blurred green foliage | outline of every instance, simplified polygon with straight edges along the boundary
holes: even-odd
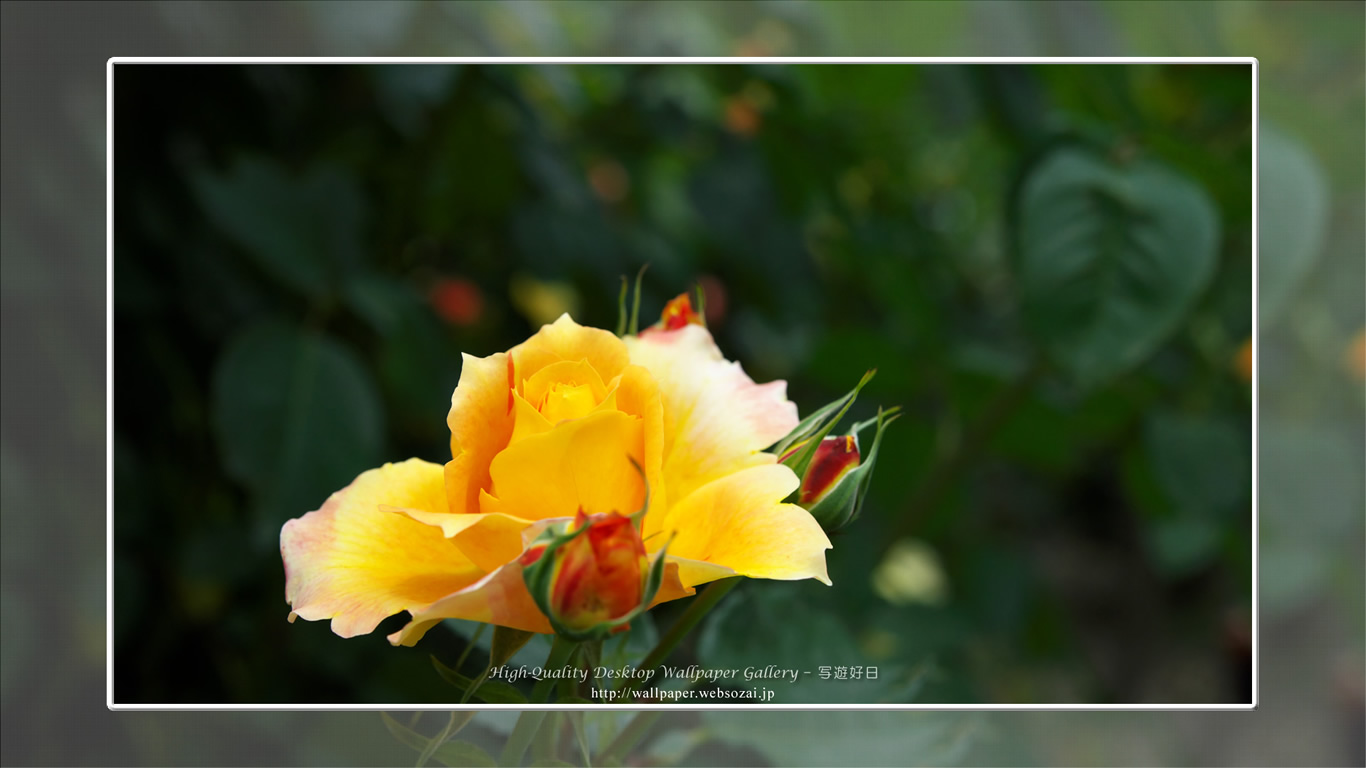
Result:
[[[322,623],[285,624],[277,530],[372,465],[413,456],[441,462],[450,453],[444,415],[464,354],[504,351],[563,310],[585,324],[614,327],[619,278],[643,267],[646,317],[700,279],[717,341],[758,380],[783,378],[804,413],[844,392],[867,367],[879,368],[853,416],[900,404],[908,414],[890,432],[862,519],[836,540],[828,561],[835,585],[748,583],[718,611],[680,657],[716,666],[879,666],[877,683],[822,680],[778,691],[782,700],[831,702],[1246,701],[1249,667],[1228,661],[1227,631],[1248,631],[1250,610],[1250,390],[1233,361],[1251,331],[1251,72],[1249,66],[905,66],[778,65],[720,65],[116,66],[115,377],[115,699],[121,702],[438,702],[452,699],[427,656],[454,664],[468,630],[435,631],[416,649],[390,649],[382,634],[341,641]],[[1151,674],[1176,648],[1227,672],[1185,689]],[[477,651],[458,673],[474,677],[485,660]],[[678,615],[672,604],[656,610],[657,625]]]
[[[314,159],[347,155],[336,136],[375,121],[372,107],[326,92],[202,68],[193,83],[115,103],[120,121],[146,132],[138,168],[121,164],[136,136],[119,132],[116,328],[117,376],[105,379],[105,57],[113,55],[698,55],[1257,56],[1260,127],[1257,400],[1259,706],[1256,712],[860,713],[802,720],[785,713],[666,713],[634,762],[650,764],[838,764],[1127,765],[1366,765],[1361,674],[1366,625],[1362,587],[1364,271],[1366,68],[1362,3],[978,2],[532,2],[312,3],[0,3],[3,121],[3,427],[0,431],[0,697],[4,698],[0,762],[19,764],[411,764],[415,755],[371,712],[109,712],[105,710],[105,383],[116,389],[114,635],[120,698],[184,698],[260,700],[308,691],[318,700],[445,698],[430,665],[360,639],[340,642],[320,624],[285,625],[278,561],[264,549],[276,523],[256,513],[258,491],[226,475],[208,403],[215,363],[243,318],[275,313],[299,335],[348,347],[380,389],[385,457],[441,455],[445,443],[404,448],[405,436],[431,431],[465,352],[494,348],[436,321],[419,270],[376,268],[348,283],[349,309],[316,330],[271,271],[229,231],[210,221],[187,178],[229,180],[241,146],[306,189]],[[953,232],[954,250],[920,255],[910,292],[844,257],[906,244],[861,233],[858,248],[841,248],[840,218],[816,220],[802,243],[856,297],[828,310],[833,318],[860,312],[925,329],[906,358],[910,338],[838,326],[791,339],[751,321],[732,329],[727,353],[770,372],[799,359],[879,360],[888,390],[866,402],[904,402],[892,382],[916,381],[920,416],[898,423],[900,467],[878,472],[879,498],[849,536],[869,553],[886,517],[912,498],[943,495],[948,506],[913,522],[915,563],[889,585],[920,584],[921,602],[842,619],[867,652],[936,660],[935,674],[967,678],[1004,699],[1083,699],[1079,678],[1131,664],[1151,687],[1200,700],[1222,674],[1201,590],[1237,595],[1227,577],[1246,545],[1216,521],[1191,520],[1151,454],[1170,435],[1240,434],[1240,422],[1203,430],[1201,409],[1247,391],[1222,368],[1183,369],[1193,349],[1217,359],[1240,333],[1218,318],[1251,318],[1250,263],[1224,256],[1191,315],[1148,360],[1078,403],[1045,381],[996,427],[972,470],[929,484],[927,456],[971,437],[962,416],[979,414],[1019,365],[998,340],[1024,330],[1001,266],[1007,196],[1027,142],[998,127],[997,111],[1035,98],[1093,127],[1126,126],[1215,200],[1224,241],[1251,238],[1235,215],[1252,205],[1245,179],[1224,174],[1245,138],[1206,131],[1242,94],[1209,87],[1194,68],[1149,67],[1106,87],[1076,66],[1032,69],[1046,84],[985,90],[917,81],[913,105],[896,93],[883,105],[855,78],[833,76],[841,123],[858,126],[896,108],[913,113],[878,151],[915,146],[915,175],[884,175],[921,204],[911,214]],[[370,164],[373,176],[431,179],[421,188],[362,186],[361,261],[376,267],[384,207],[404,219],[426,204],[424,227],[454,242],[479,199],[442,211],[440,185],[469,184],[449,172],[460,154],[429,147],[445,170]],[[384,147],[432,136],[453,72],[388,69],[399,97],[376,95],[395,131]],[[526,307],[579,300],[566,284],[531,283],[525,273],[506,285],[490,278],[482,318],[514,337]],[[660,157],[652,217],[676,225],[695,217],[688,161]],[[1195,523],[1161,578],[1121,557],[1144,538]],[[851,385],[844,364],[800,371],[803,409]],[[1123,546],[1099,552],[1087,540],[1117,532],[1104,510],[1121,502],[1143,509],[1141,538],[1122,525]],[[462,734],[497,752],[517,713],[484,712]],[[1136,590],[1171,607],[1160,622],[1120,624]],[[1173,641],[1151,655],[1115,658],[1126,631]],[[822,183],[851,199],[871,198],[867,178],[824,171]],[[1237,615],[1222,643],[1235,668],[1248,649]],[[899,750],[912,731],[941,734],[948,749]],[[845,562],[838,590],[854,590],[872,564]],[[453,664],[460,643],[436,632],[423,643]],[[1216,471],[1230,460],[1191,449],[1175,454]],[[611,712],[588,712],[589,735],[621,725]],[[965,327],[984,342],[966,346],[938,331]],[[397,718],[430,735],[445,717]],[[449,301],[446,316],[469,318],[476,302]],[[126,193],[133,178],[155,192],[143,203]],[[658,299],[680,288],[673,278],[651,285]],[[945,291],[958,272],[976,291]],[[448,116],[439,136],[462,150]],[[469,296],[469,284],[454,283],[441,296]],[[684,87],[667,99],[704,104]],[[1124,417],[1153,409],[1138,429]],[[802,161],[822,162],[824,144]]]

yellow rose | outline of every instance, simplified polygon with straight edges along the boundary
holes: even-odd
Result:
[[[548,523],[586,514],[629,513],[649,500],[641,531],[652,559],[668,544],[663,582],[654,603],[690,595],[699,584],[734,575],[785,580],[815,578],[828,584],[824,552],[832,546],[818,523],[802,507],[782,503],[800,484],[793,472],[764,451],[799,422],[783,381],[756,385],[736,363],[726,361],[702,324],[662,323],[639,336],[622,339],[606,331],[581,326],[565,315],[510,351],[479,359],[466,355],[448,418],[453,459],[444,466],[414,459],[369,470],[315,511],[286,523],[280,534],[290,618],[331,619],[333,631],[345,637],[368,633],[388,616],[407,610],[413,621],[388,639],[395,644],[413,645],[432,625],[446,618],[469,619],[537,632],[550,632],[549,624],[525,589],[520,568],[528,544]]]

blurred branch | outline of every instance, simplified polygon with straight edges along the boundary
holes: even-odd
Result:
[[[1043,354],[1036,352],[1026,369],[1014,380],[996,394],[968,429],[963,439],[951,450],[941,454],[927,473],[925,480],[912,495],[899,519],[885,539],[877,559],[881,560],[896,542],[908,536],[924,518],[937,507],[962,473],[982,451],[990,440],[1028,396],[1048,368]]]

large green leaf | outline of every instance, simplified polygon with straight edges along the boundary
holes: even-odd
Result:
[[[736,674],[721,683],[738,690],[767,689],[773,691],[772,703],[896,703],[904,701],[911,693],[910,678],[900,664],[870,664],[841,618],[813,603],[811,591],[828,588],[818,585],[787,585],[762,583],[743,588],[716,607],[704,623],[698,641],[698,654],[704,668],[712,670],[735,670]],[[772,665],[797,672],[797,679],[744,679],[745,670],[761,671]],[[869,679],[864,672],[876,665],[875,678]],[[822,666],[831,673],[822,678]]]
[[[203,170],[191,178],[191,184],[201,208],[214,225],[237,244],[257,266],[274,279],[310,297],[320,297],[339,289],[342,279],[360,263],[362,216],[366,204],[354,178],[328,166],[317,167],[302,175],[292,175],[271,162],[250,157],[238,159],[223,175]]]
[[[1230,520],[1241,509],[1245,511],[1250,492],[1251,466],[1250,439],[1230,420],[1216,415],[1194,416],[1157,411],[1149,416],[1144,426],[1144,446],[1153,481],[1166,501],[1146,523],[1145,534],[1155,563],[1163,574],[1180,577],[1205,566],[1218,554]]]
[[[974,713],[956,713],[835,710],[831,711],[740,712],[705,712],[703,717],[710,733],[727,742],[748,745],[762,752],[777,765],[872,766],[950,765],[960,762],[981,728],[981,718]]]
[[[1217,517],[1235,510],[1239,504],[1247,499],[1250,490],[1251,462],[1250,438],[1228,419],[1215,416],[1198,417],[1156,412],[1149,416],[1144,428],[1145,443],[1156,479],[1170,502],[1179,510],[1205,516]]]
[[[1175,171],[1148,160],[1120,166],[1081,148],[1066,146],[1043,158],[1023,184],[1018,201],[1018,275],[1025,321],[1032,335],[1056,363],[1084,386],[1097,384],[1142,361],[1176,328],[1213,275],[1220,229],[1213,205],[1201,187]]]
[[[1359,561],[1362,509],[1366,507],[1366,489],[1361,481],[1363,458],[1359,419],[1355,425],[1345,421],[1340,424],[1297,422],[1283,418],[1262,420],[1260,428],[1258,501],[1260,589],[1261,609],[1269,616],[1282,616],[1302,606],[1307,599],[1323,590],[1338,571],[1347,583],[1361,581],[1345,564]]]
[[[1263,322],[1274,320],[1321,252],[1328,227],[1329,191],[1323,171],[1316,159],[1306,147],[1263,122],[1259,136],[1258,168],[1259,218],[1258,278],[1259,294],[1258,314]]]
[[[218,362],[213,378],[212,407],[214,427],[221,456],[228,472],[254,493],[262,531],[273,532],[285,519],[319,508],[328,495],[349,483],[359,473],[380,463],[384,420],[376,389],[367,371],[351,351],[329,337],[273,321],[265,321],[241,331],[229,344]]]

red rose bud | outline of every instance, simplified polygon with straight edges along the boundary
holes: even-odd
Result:
[[[799,504],[805,506],[817,503],[828,495],[845,476],[859,465],[860,457],[856,435],[826,437],[818,445],[801,484],[799,495]]]
[[[616,513],[587,517],[581,510],[575,522],[576,528],[588,527],[586,533],[575,537],[559,549],[555,575],[552,581],[550,600],[552,613],[564,626],[572,630],[584,630],[601,623],[621,618],[639,606],[643,589],[643,576],[648,567],[648,561],[642,541],[631,520]]]
[[[899,408],[879,412],[878,417],[854,425],[846,435],[827,436],[830,429],[842,416],[856,391],[818,411],[775,447],[781,463],[793,469],[801,479],[800,489],[787,500],[806,508],[828,533],[850,524],[859,514],[875,466],[883,429],[898,417]],[[878,425],[872,445],[866,456],[861,455],[857,438],[858,432],[874,424]]]
[[[661,315],[661,319],[658,325],[663,330],[678,330],[690,324],[705,325],[701,315],[694,311],[689,294],[683,293],[667,303]]]
[[[662,555],[652,567],[634,518],[615,513],[588,515],[580,510],[570,530],[558,535],[551,531],[542,546],[534,545],[523,558],[524,578],[531,593],[557,633],[575,640],[592,639],[620,629],[646,608],[658,590],[663,561]],[[529,558],[539,547],[542,551]]]
[[[691,324],[706,326],[703,315],[694,310],[690,296],[685,293],[678,296],[667,303],[662,313],[659,322],[642,330],[641,335],[659,332],[679,330]]]

